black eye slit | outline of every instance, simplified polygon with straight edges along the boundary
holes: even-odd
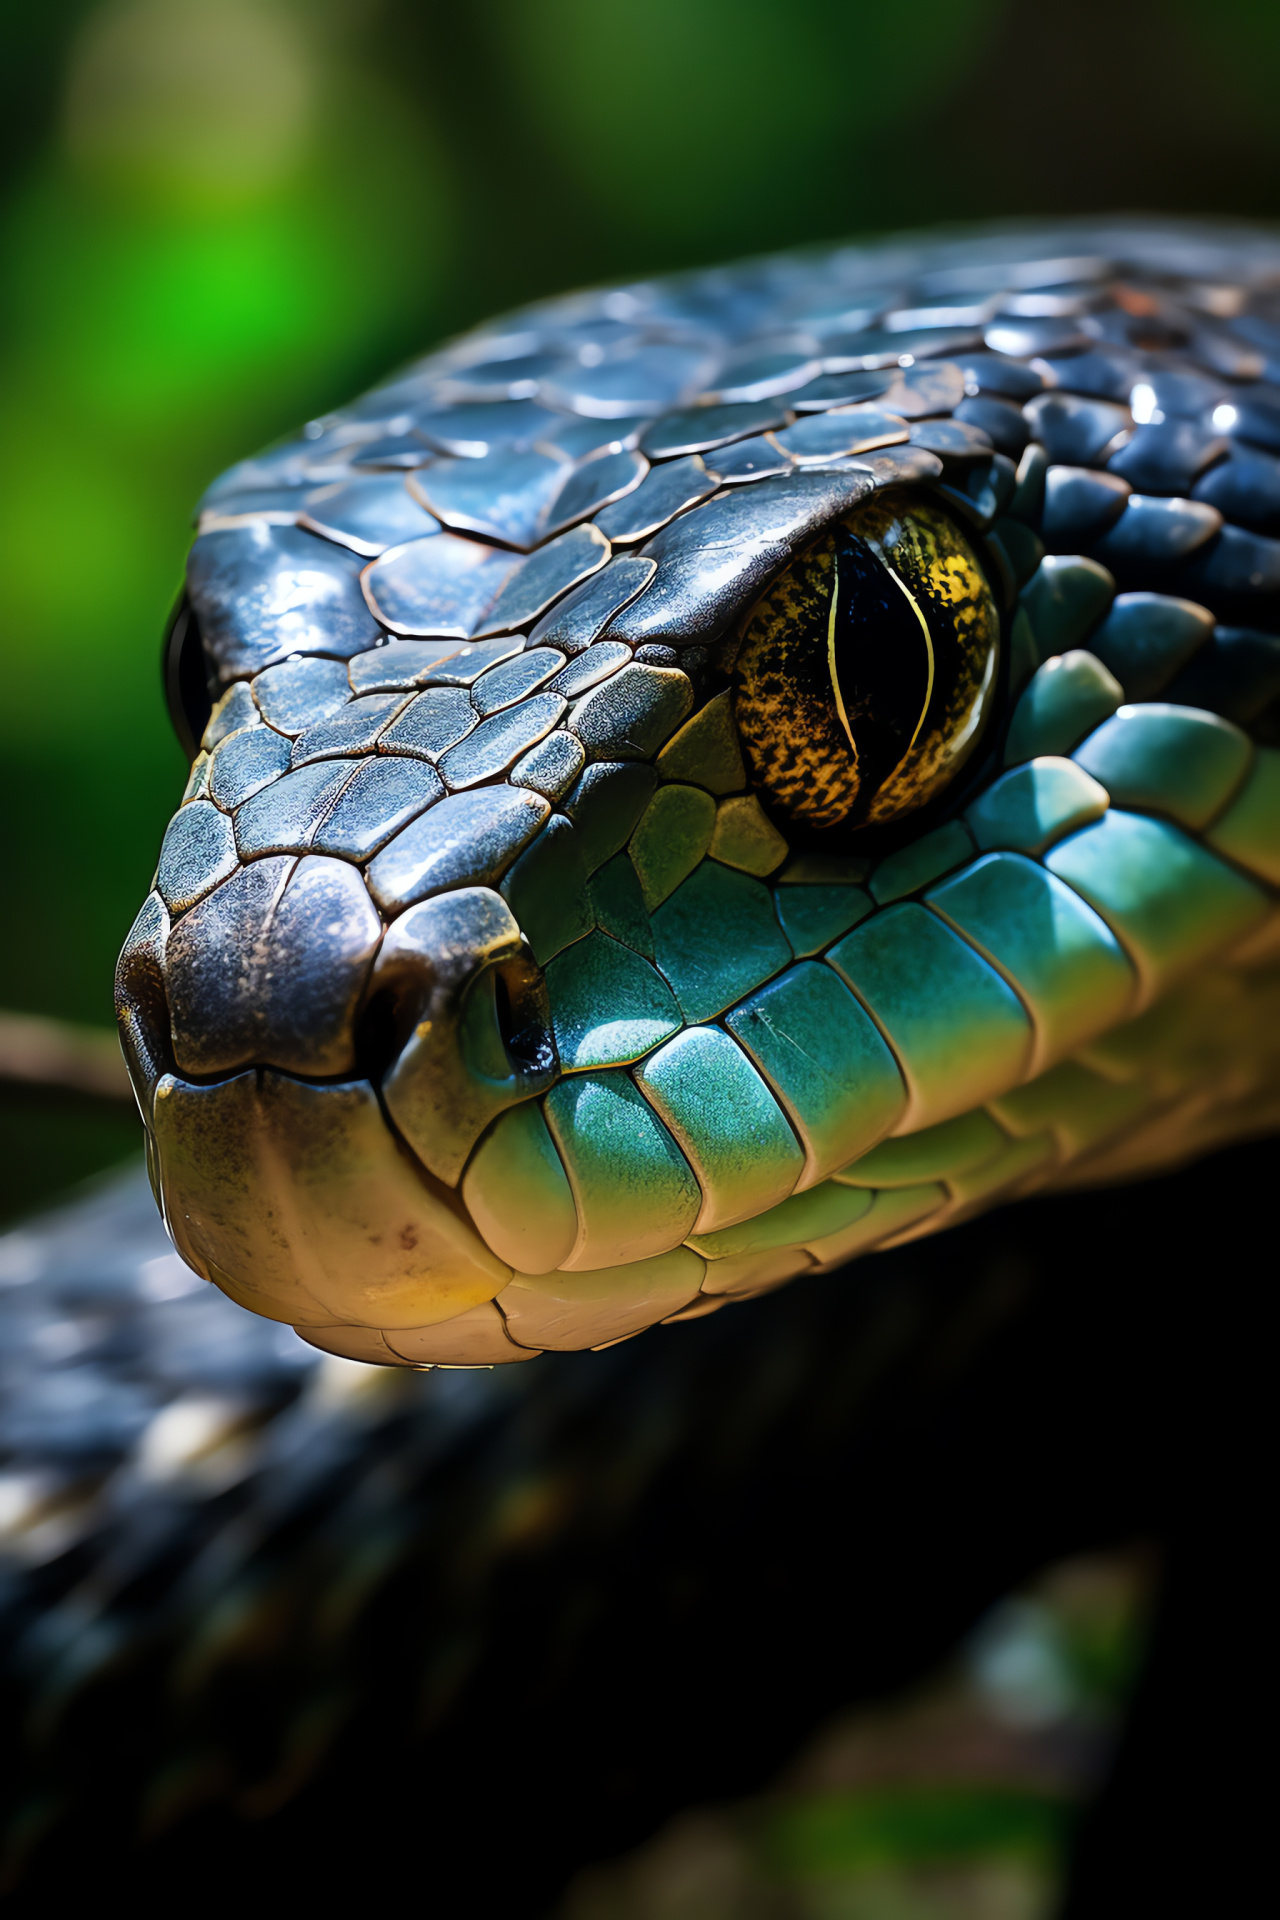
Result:
[[[935,679],[935,656],[928,625],[912,593],[860,537],[843,527],[836,529],[833,582],[828,629],[828,667],[841,723],[859,763],[861,812],[914,746],[927,715]]]
[[[888,826],[928,805],[946,790],[979,743],[994,706],[1000,643],[999,617],[984,571],[966,535],[936,501],[898,489],[865,503],[827,531],[774,582],[752,614],[734,665],[734,706],[740,737],[759,794],[771,811],[791,825],[821,833]]]

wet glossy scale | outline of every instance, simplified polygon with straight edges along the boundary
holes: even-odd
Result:
[[[1140,1172],[1260,1125],[1277,1104],[1274,887],[1280,878],[1280,514],[1275,241],[1259,233],[1101,225],[1033,238],[904,240],[575,296],[449,346],[210,488],[187,576],[196,639],[219,700],[182,721],[202,749],[120,968],[121,1022],[182,1256],[241,1300],[293,1321],[323,1350],[392,1365],[488,1365],[612,1339],[926,1230],[1031,1186]],[[1235,289],[1222,315],[1201,308],[1205,284]]]

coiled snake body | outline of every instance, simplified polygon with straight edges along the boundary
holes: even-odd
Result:
[[[275,1758],[247,1759],[193,1707],[190,1742],[147,1762],[142,1823],[164,1832],[190,1808],[226,1803],[255,1818],[287,1803],[362,1691],[324,1679],[368,1568],[422,1552],[422,1487],[439,1503],[429,1533],[443,1568],[450,1482],[470,1489],[463,1582],[554,1530],[591,1473],[565,1436],[624,1379],[643,1434],[645,1374],[686,1442],[739,1348],[818,1359],[820,1318],[846,1340],[862,1306],[759,1306],[753,1332],[688,1328],[689,1363],[604,1357],[571,1374],[360,1376],[308,1350],[386,1366],[478,1368],[622,1340],[951,1226],[1014,1196],[1149,1173],[1276,1123],[1280,877],[1280,244],[1255,231],[1102,224],[891,241],[568,297],[469,335],[219,480],[205,497],[166,663],[175,718],[194,752],[190,781],[117,975],[121,1027],[175,1261],[132,1196],[6,1246],[8,1297],[32,1355],[49,1346],[32,1283],[56,1299],[99,1383],[60,1439],[57,1386],[15,1374],[10,1417],[16,1582],[47,1749],[86,1676],[109,1692],[134,1593],[160,1578],[181,1700],[269,1641],[283,1680]],[[442,1605],[413,1688],[424,1726],[444,1724],[472,1659],[459,1595]],[[525,1475],[526,1506],[476,1482],[520,1407],[570,1474]],[[320,1564],[336,1568],[300,1669],[279,1648]],[[675,1443],[617,1450],[630,1485],[657,1487]],[[93,1567],[38,1601],[27,1576],[81,1552]],[[56,1765],[31,1807],[81,1804]],[[594,1516],[627,1508],[593,1481]],[[264,1318],[240,1316],[187,1269]]]

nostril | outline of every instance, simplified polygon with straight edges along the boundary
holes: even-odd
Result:
[[[549,1003],[544,976],[531,957],[521,956],[521,960],[496,967],[492,970],[495,1020],[505,1053],[513,1071],[528,1075],[541,1075],[555,1071],[557,1059],[551,1025]]]
[[[484,965],[463,989],[456,1025],[459,1051],[474,1075],[498,1083],[514,1076],[540,1075],[555,1069],[556,1059],[545,980],[531,956],[521,955],[512,960]],[[402,979],[373,991],[355,1023],[357,1072],[378,1086],[391,1070],[409,1041],[424,1008]]]
[[[486,888],[472,888],[439,895],[410,909],[389,929],[376,962],[360,1033],[372,1073],[378,1075],[388,1113],[427,1169],[449,1185],[455,1184],[477,1139],[498,1112],[547,1088],[558,1068],[544,979],[504,899]]]
[[[372,994],[358,1016],[353,1029],[357,1073],[378,1087],[395,1061],[410,1031],[398,1010],[396,996],[389,988]]]

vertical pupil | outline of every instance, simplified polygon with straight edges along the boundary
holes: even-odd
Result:
[[[840,718],[858,762],[860,817],[913,745],[928,708],[934,680],[934,653],[927,623],[911,593],[863,539],[842,526],[837,533],[834,557],[834,581],[828,633],[828,663]]]
[[[732,660],[735,720],[752,781],[765,803],[789,821],[818,832],[887,826],[938,797],[974,749],[989,718],[995,693],[1000,641],[999,616],[979,560],[949,516],[930,498],[892,489],[862,504],[801,554],[774,580],[753,609]]]

